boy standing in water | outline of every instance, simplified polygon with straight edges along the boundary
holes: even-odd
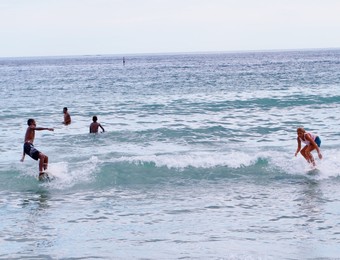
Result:
[[[93,116],[93,121],[90,125],[90,129],[89,127],[90,133],[98,133],[98,128],[100,127],[104,133],[105,131],[101,124],[97,122],[97,116]]]
[[[296,157],[299,152],[303,155],[302,156],[307,160],[307,162],[312,164],[312,166],[316,166],[314,158],[312,154],[311,153],[314,149],[317,151],[318,155],[319,158],[322,159],[322,155],[319,148],[321,144],[321,139],[316,135],[310,134],[312,133],[307,133],[304,128],[297,128],[297,136],[298,134],[297,140],[298,146],[295,155]],[[301,149],[301,143],[302,141],[305,145],[306,144],[302,150]]]
[[[33,144],[35,136],[35,130],[39,131],[44,130],[54,131],[54,129],[52,128],[48,128],[36,127],[36,123],[34,119],[28,119],[27,123],[28,127],[26,131],[24,144],[23,149],[23,153],[22,157],[21,162],[23,162],[25,157],[25,154],[29,155],[32,159],[37,160],[39,159],[39,180],[41,175],[43,175],[43,170],[46,170],[48,166],[48,156],[45,155],[36,149],[35,148]]]
[[[71,119],[70,115],[68,111],[68,109],[69,108],[65,107],[63,109],[64,116],[64,120],[63,124],[68,125],[71,123]]]

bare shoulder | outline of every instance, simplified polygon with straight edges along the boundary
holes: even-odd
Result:
[[[310,133],[306,133],[305,138],[305,139],[309,140],[313,139],[312,138]]]

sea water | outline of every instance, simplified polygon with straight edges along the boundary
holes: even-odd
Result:
[[[153,55],[125,55],[125,66],[120,56],[0,58],[1,121],[0,136],[0,259],[335,259],[340,257],[340,150],[340,50]],[[55,131],[36,131],[35,148],[49,156],[49,171],[57,177],[50,184],[37,181],[38,163],[27,156],[21,164],[23,140],[29,118],[35,118],[38,127],[53,127]],[[301,155],[294,156],[297,147],[296,128],[301,126],[321,137],[322,161],[314,151],[318,170],[317,174],[309,174],[309,167]],[[97,134],[89,134],[89,126],[95,114],[106,132]],[[72,120],[71,125],[63,126],[63,107],[68,107]]]

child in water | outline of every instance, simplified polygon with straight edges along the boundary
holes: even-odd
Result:
[[[89,129],[90,133],[98,133],[98,129],[100,127],[104,133],[105,131],[101,124],[97,122],[98,118],[97,120],[97,116],[93,116],[93,121],[90,125]]]
[[[64,117],[63,125],[64,123],[64,125],[68,125],[71,124],[71,117],[68,111],[68,109],[69,108],[65,107],[63,109]]]
[[[308,163],[312,164],[313,167],[316,166],[314,158],[312,154],[310,153],[314,150],[316,150],[320,159],[322,159],[322,155],[319,148],[321,144],[321,139],[316,135],[309,133],[306,132],[305,129],[300,127],[301,128],[297,128],[297,136],[298,134],[297,140],[298,146],[296,151],[295,156],[300,152],[305,159],[306,159]],[[301,151],[301,142],[305,143],[304,149],[303,147]]]

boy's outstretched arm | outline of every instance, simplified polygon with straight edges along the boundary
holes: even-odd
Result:
[[[39,131],[43,130],[54,131],[54,128],[48,128],[40,127],[36,127],[33,129]]]

